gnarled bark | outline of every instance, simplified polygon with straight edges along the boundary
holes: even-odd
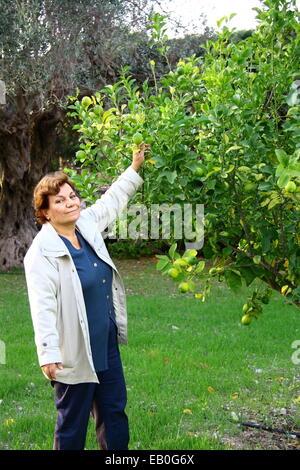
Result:
[[[0,110],[0,270],[6,270],[12,267],[22,266],[24,256],[31,243],[34,236],[37,232],[38,227],[35,221],[32,200],[34,187],[40,178],[51,169],[51,162],[58,134],[58,124],[63,120],[63,112],[54,106],[46,110],[31,111],[33,97],[27,97],[20,92],[14,100]]]

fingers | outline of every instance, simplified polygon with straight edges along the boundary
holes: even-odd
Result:
[[[139,150],[135,152],[134,150],[133,155],[132,165],[135,170],[138,171],[140,167],[141,167],[145,160],[145,152],[149,151],[150,149],[150,145],[145,143],[146,142],[142,142],[139,146]]]
[[[142,142],[139,146],[139,151],[135,153],[142,153],[146,151],[150,150],[150,145],[145,143],[146,142]]]
[[[48,379],[52,380],[53,379],[52,374],[52,370],[51,365],[47,365],[42,367],[44,373],[48,378]]]
[[[55,380],[56,378],[56,364],[50,364],[46,369],[46,373],[47,377],[51,380]]]
[[[150,149],[150,145],[143,143],[142,143],[139,150],[140,151],[134,152],[133,156],[136,158],[143,158],[145,153],[149,151]]]
[[[51,380],[56,380],[56,369],[62,370],[63,368],[62,363],[55,363],[53,364],[49,364],[42,366],[42,368],[47,377]]]
[[[142,142],[141,146],[140,148],[142,152],[145,152],[150,150],[150,145],[145,143],[146,142]]]
[[[50,377],[54,380],[56,379],[56,364],[52,364],[50,367],[49,373]]]

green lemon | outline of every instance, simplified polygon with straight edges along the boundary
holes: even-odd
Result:
[[[242,309],[245,314],[250,308],[250,305],[247,303],[246,302],[243,306],[243,309]]]
[[[291,193],[295,192],[297,188],[295,183],[293,181],[289,181],[285,187],[285,189],[286,191]]]
[[[249,325],[251,322],[251,316],[247,314],[243,316],[241,320],[241,323],[244,325]]]
[[[193,249],[190,249],[186,250],[186,251],[183,256],[186,257],[190,256],[195,257],[197,254],[197,250]]]
[[[185,293],[189,291],[190,289],[189,284],[186,282],[181,282],[178,287],[180,291],[180,292]]]
[[[192,256],[186,256],[182,259],[188,263],[188,265],[193,265],[197,263],[197,258]]]
[[[103,110],[102,106],[98,105],[97,104],[94,108],[94,113],[99,116],[102,114]]]
[[[250,192],[256,187],[255,183],[254,183],[248,182],[250,183],[245,184],[244,189],[245,192]]]
[[[86,109],[92,104],[92,101],[90,97],[86,96],[84,96],[81,101],[82,106],[85,110]]]
[[[143,137],[141,133],[138,132],[133,135],[133,143],[138,146],[139,145],[142,143],[143,139]]]
[[[209,270],[209,274],[213,276],[214,275],[217,273],[217,269],[216,268],[212,268]]]
[[[204,172],[204,170],[200,167],[198,167],[195,172],[195,175],[198,176],[202,176]]]
[[[80,160],[83,159],[87,158],[86,157],[86,155],[84,151],[82,150],[80,150],[76,152],[76,158]]]
[[[168,271],[168,275],[173,278],[174,278],[178,277],[179,273],[179,271],[175,268],[170,268]]]
[[[179,258],[175,260],[173,264],[173,265],[177,267],[178,265],[178,267],[183,266],[187,266],[188,264],[188,263],[185,259],[181,258]]]

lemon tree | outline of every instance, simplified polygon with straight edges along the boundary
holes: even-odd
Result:
[[[209,294],[212,280],[224,281],[234,292],[238,292],[244,282],[249,287],[255,279],[261,280],[261,289],[254,289],[250,298],[245,300],[242,315],[251,319],[259,316],[274,290],[285,296],[288,301],[300,308],[300,136],[299,131],[300,109],[299,76],[300,42],[300,17],[294,0],[264,0],[260,9],[256,7],[258,26],[251,36],[237,43],[232,40],[233,31],[229,29],[230,18],[225,17],[219,21],[220,30],[217,41],[206,41],[204,58],[191,57],[182,59],[160,80],[156,78],[155,63],[151,61],[152,76],[139,87],[128,69],[123,69],[118,82],[105,88],[84,103],[73,96],[69,111],[77,121],[75,127],[80,135],[80,148],[75,157],[83,167],[82,173],[71,175],[77,179],[87,200],[93,201],[100,174],[104,173],[110,178],[127,167],[134,147],[143,141],[151,146],[151,152],[144,167],[143,203],[203,203],[205,212],[205,233],[204,246],[199,253],[189,250],[181,255],[173,242],[168,255],[160,255],[157,268],[177,282],[180,292],[204,301]],[[153,41],[167,58],[166,34],[163,18],[156,14],[152,19]]]

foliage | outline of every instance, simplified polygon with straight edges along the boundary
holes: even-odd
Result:
[[[145,21],[152,7],[159,0],[19,0],[15,2],[8,0],[1,0],[0,31],[0,80],[5,82],[7,92],[5,105],[0,108],[0,270],[22,265],[24,255],[37,231],[32,204],[32,193],[37,182],[48,172],[57,168],[70,153],[75,142],[74,133],[66,131],[65,119],[67,96],[78,87],[81,95],[89,94],[115,80],[120,66],[130,55],[127,50],[131,40],[133,27],[140,32],[146,32]],[[140,63],[145,56],[141,55]]]
[[[300,174],[299,123],[300,102],[298,89],[300,46],[299,12],[293,0],[264,0],[262,9],[256,9],[259,25],[252,35],[238,42],[231,41],[233,32],[225,25],[215,41],[207,41],[205,58],[194,56],[179,60],[176,67],[158,81],[155,74],[155,63],[150,61],[155,85],[149,86],[147,79],[139,88],[127,69],[123,70],[118,82],[105,88],[92,97],[88,105],[73,96],[72,115],[80,121],[76,125],[81,142],[76,158],[84,166],[89,168],[88,176],[103,172],[111,178],[127,167],[132,149],[133,136],[138,132],[142,134],[144,141],[151,146],[151,157],[146,165],[143,203],[203,203],[205,207],[205,242],[201,255],[213,264],[207,275],[203,271],[204,261],[181,268],[181,276],[175,280],[188,283],[189,290],[195,289],[194,279],[200,280],[205,286],[202,293],[196,292],[196,296],[205,300],[210,290],[210,280],[215,277],[224,281],[236,293],[244,281],[248,287],[257,277],[269,286],[263,291],[254,291],[244,311],[251,316],[258,316],[274,288],[296,305],[300,305],[300,270],[299,227]],[[155,16],[152,22],[153,37],[165,57],[168,53],[163,20]],[[176,259],[174,254],[157,265],[164,273],[169,272],[170,266]],[[86,195],[89,200],[93,199],[93,186]],[[218,25],[230,20],[225,16]],[[186,284],[179,289],[186,290]]]
[[[124,47],[130,42],[130,30],[132,25],[142,31],[149,13],[156,0],[71,0],[65,3],[58,0],[24,0],[17,2],[1,0],[1,10],[6,13],[0,16],[1,77],[6,81],[8,95],[13,96],[21,88],[24,93],[40,93],[40,106],[44,107],[51,102],[56,102],[75,90],[76,85],[83,89],[92,91],[112,81],[122,63]]]

